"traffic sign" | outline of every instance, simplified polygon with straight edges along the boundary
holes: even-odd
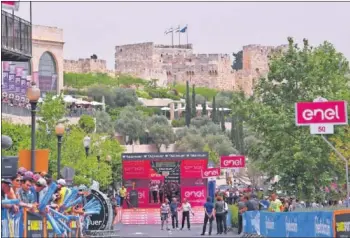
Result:
[[[312,124],[314,125],[310,125],[310,133],[313,134],[321,134],[319,135],[326,134],[333,134],[334,132],[334,125],[330,125],[326,124],[324,125]]]

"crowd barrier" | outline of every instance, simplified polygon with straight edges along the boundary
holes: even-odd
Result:
[[[260,235],[263,237],[350,237],[350,210],[339,210],[337,211],[328,211],[306,212],[280,212],[278,213],[258,211],[251,211],[243,213],[243,232],[246,234],[255,234]]]
[[[14,213],[7,209],[2,207],[1,222],[1,237],[48,237],[53,238],[64,237],[55,234],[50,222],[46,218],[46,217],[39,213],[27,211],[27,209],[21,208],[18,213]],[[79,219],[68,222],[68,226],[71,230],[66,237],[77,238],[81,237],[80,232],[80,223]]]

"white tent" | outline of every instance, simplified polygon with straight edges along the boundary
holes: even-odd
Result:
[[[171,109],[168,107],[162,107],[161,110],[164,111],[169,111]]]
[[[91,103],[87,101],[82,100],[78,100],[74,103],[84,105],[91,105]]]
[[[100,102],[93,101],[92,100],[91,105],[96,106],[104,105],[104,103]]]
[[[73,103],[79,101],[77,99],[72,97],[71,95],[66,95],[68,96],[64,96],[64,102],[69,103]]]

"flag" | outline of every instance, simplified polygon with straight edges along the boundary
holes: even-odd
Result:
[[[185,33],[187,30],[188,26],[187,25],[178,31],[181,33]]]
[[[173,30],[177,33],[178,32],[180,32],[180,28],[181,29],[179,25],[176,29]]]
[[[10,10],[18,11],[19,9],[19,1],[2,1],[1,4],[2,8]]]
[[[173,32],[175,30],[172,28],[169,29],[164,32],[164,34],[168,34]]]

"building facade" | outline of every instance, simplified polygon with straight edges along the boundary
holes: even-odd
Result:
[[[257,79],[268,72],[268,55],[275,50],[287,48],[283,46],[278,47],[255,45],[248,45],[243,47],[243,68],[240,70],[233,70],[230,55],[226,54],[194,54],[192,45],[169,46],[167,45],[157,45],[151,42],[137,44],[115,46],[115,73],[127,74],[146,79],[158,79],[158,84],[163,86],[168,84],[189,82],[198,86],[202,86],[224,90],[238,90],[242,89],[246,94],[252,94],[253,86]]]

